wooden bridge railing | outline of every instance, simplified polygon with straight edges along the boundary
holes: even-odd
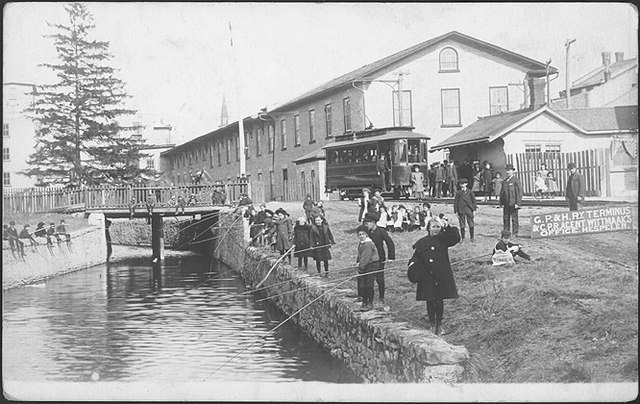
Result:
[[[169,202],[172,196],[176,198],[181,195],[187,203],[192,196],[192,204],[201,206],[213,204],[212,195],[215,187],[220,187],[226,195],[226,204],[238,201],[241,194],[245,193],[251,197],[251,185],[247,183],[229,183],[225,184],[216,184],[169,186],[103,186],[76,188],[52,187],[17,188],[3,188],[3,210],[7,212],[22,212],[37,213],[73,209],[122,208],[127,208],[132,197],[135,197],[138,204],[144,205],[151,194],[155,195],[156,201],[156,206],[169,206]]]

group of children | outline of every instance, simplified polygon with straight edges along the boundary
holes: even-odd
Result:
[[[372,213],[378,215],[379,219],[376,223],[377,227],[383,228],[390,232],[403,232],[419,230],[424,230],[432,216],[430,203],[425,202],[420,205],[417,204],[409,208],[402,204],[397,204],[391,205],[389,209],[385,204],[380,190],[377,188],[372,196],[369,188],[362,188],[363,195],[359,200],[360,211],[358,221],[363,222],[366,213]]]
[[[34,232],[30,232],[30,224],[24,224],[22,230],[18,232],[15,221],[10,221],[8,225],[6,224],[3,225],[3,240],[8,242],[13,254],[17,253],[20,258],[26,256],[24,246],[28,242],[33,252],[37,252],[37,247],[40,243],[33,237],[46,239],[46,244],[51,254],[53,254],[52,246],[54,237],[59,245],[62,241],[63,236],[68,244],[71,239],[66,230],[66,224],[63,218],[57,227],[53,221],[46,228],[44,222],[39,222]]]
[[[559,188],[557,184],[556,180],[552,172],[547,169],[546,164],[542,163],[539,170],[537,172],[535,178],[534,186],[536,191],[541,193],[543,198],[555,196],[559,192]]]

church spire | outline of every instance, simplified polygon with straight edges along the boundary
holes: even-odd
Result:
[[[229,119],[227,107],[226,102],[225,95],[223,94],[222,104],[221,111],[221,116],[220,127],[226,126],[228,123],[228,119]]]

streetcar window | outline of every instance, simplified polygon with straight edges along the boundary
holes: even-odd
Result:
[[[397,140],[395,143],[395,148],[394,159],[393,164],[404,163],[408,162],[407,161],[407,140],[405,139],[400,139],[402,140]]]
[[[409,149],[408,162],[411,163],[418,163],[422,161],[421,155],[420,140],[409,140],[408,145],[409,143]]]

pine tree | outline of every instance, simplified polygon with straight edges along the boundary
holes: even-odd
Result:
[[[131,134],[132,127],[121,126],[117,120],[136,112],[123,107],[124,101],[130,96],[125,92],[125,83],[115,76],[116,70],[108,65],[111,56],[108,42],[88,39],[94,27],[92,15],[82,3],[71,3],[65,7],[69,18],[69,25],[49,24],[56,32],[45,37],[52,38],[58,55],[58,64],[43,63],[39,65],[57,72],[58,83],[37,86],[32,107],[28,110],[37,127],[35,152],[28,159],[29,169],[24,173],[38,178],[38,185],[62,184],[70,186],[131,183],[136,179],[153,176],[153,171],[139,168],[139,160],[147,156],[140,152],[143,142]]]

